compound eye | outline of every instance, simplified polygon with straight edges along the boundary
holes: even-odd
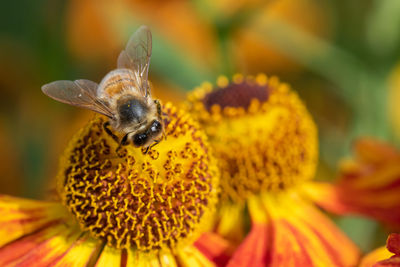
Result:
[[[154,120],[150,128],[150,131],[153,133],[157,133],[161,131],[162,130],[162,126],[160,122],[156,120]]]
[[[146,133],[140,133],[133,136],[133,142],[135,146],[143,146],[147,141],[148,137]]]

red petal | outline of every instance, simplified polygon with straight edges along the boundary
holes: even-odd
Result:
[[[285,203],[279,207],[275,204],[269,203],[271,212],[271,216],[273,227],[273,242],[271,255],[271,266],[353,266],[358,262],[359,256],[359,252],[355,245],[324,215],[318,210],[310,204],[303,202],[299,199],[294,199]]]
[[[228,267],[250,266],[259,267],[267,266],[269,262],[269,245],[270,241],[268,238],[268,225],[264,224],[254,224],[251,229],[250,233],[248,235],[236,251],[233,256],[228,265]]]
[[[229,242],[225,240],[221,237],[216,234],[212,233],[205,233],[195,242],[194,246],[205,256],[213,262],[218,266],[225,266],[229,259],[232,253],[232,249],[230,246]]]
[[[377,267],[400,267],[400,257],[398,256],[394,256],[386,260],[384,260],[379,262],[372,266]]]
[[[390,234],[387,241],[387,249],[391,252],[397,255],[400,255],[400,234],[393,233],[395,234]]]
[[[395,254],[395,255],[391,257],[388,259],[380,261],[373,266],[376,267],[400,267],[400,234],[390,234],[387,241],[387,250]]]
[[[250,201],[249,210],[253,221],[253,225],[250,233],[238,249],[233,256],[229,266],[338,266],[353,266],[358,262],[359,256],[359,252],[355,245],[324,215],[310,203],[306,202],[293,192],[288,192],[273,196],[263,196],[261,200],[264,209]]]

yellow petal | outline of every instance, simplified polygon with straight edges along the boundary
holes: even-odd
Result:
[[[190,246],[183,248],[178,252],[177,258],[179,265],[179,266],[186,267],[212,267],[215,265],[210,261],[198,250],[194,247]]]
[[[390,252],[385,248],[387,247],[380,247],[371,252],[365,256],[364,257],[362,260],[360,264],[360,267],[370,267],[374,266],[377,262],[387,259],[394,255],[394,254]]]
[[[27,266],[85,266],[95,251],[96,247],[96,243],[87,236],[82,236],[82,233],[78,229],[65,224],[61,224],[46,228],[33,234],[26,236],[0,248],[0,266],[14,266],[18,265]]]
[[[121,249],[117,249],[107,246],[106,245],[101,253],[101,254],[96,263],[95,267],[99,267],[116,266],[120,266],[121,264],[121,259],[122,251]]]
[[[58,203],[23,199],[19,198],[2,195],[0,195],[0,246],[8,243],[25,235],[33,232],[43,227],[60,222],[60,220],[66,216],[64,208]]]
[[[258,224],[266,224],[268,220],[267,216],[267,212],[265,209],[265,208],[261,202],[259,197],[252,197],[248,199],[248,207],[252,222]]]
[[[218,210],[220,220],[217,222],[215,231],[222,236],[227,239],[234,243],[239,243],[244,237],[244,233],[243,228],[244,230],[243,214],[244,206],[243,204],[229,203],[223,203]]]
[[[86,266],[89,261],[93,256],[97,256],[96,252],[101,245],[98,241],[91,238],[87,235],[85,235],[74,242],[70,248],[66,250],[66,252],[54,266],[61,267],[72,267],[74,266],[79,267]],[[59,239],[62,241],[63,236]]]
[[[142,267],[175,267],[177,266],[175,258],[172,253],[168,250],[164,250],[157,252],[141,252],[133,249],[129,249],[127,253],[127,267],[133,266]]]

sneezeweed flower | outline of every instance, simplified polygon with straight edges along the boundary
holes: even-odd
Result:
[[[320,205],[337,214],[356,214],[370,217],[383,223],[387,226],[398,231],[400,228],[400,151],[388,144],[371,138],[364,138],[356,141],[353,148],[355,157],[342,161],[338,180],[335,184],[319,183],[307,186],[306,190],[313,199]],[[365,256],[361,262],[360,266],[364,267],[373,266],[400,266],[400,234],[391,234],[387,241],[387,249],[383,247],[377,249]],[[330,198],[333,201],[325,201]]]
[[[21,199],[5,196],[0,196],[0,209],[2,215],[0,219],[0,265],[50,266],[173,266],[180,265],[185,266],[210,265],[211,263],[192,243],[208,225],[216,202],[219,176],[214,160],[210,153],[205,134],[199,130],[198,125],[186,114],[167,103],[162,110],[167,114],[164,118],[166,139],[152,148],[145,154],[143,149],[127,146],[117,150],[118,145],[103,129],[104,117],[97,116],[76,134],[69,144],[62,159],[57,177],[57,187],[58,197],[53,201],[37,201]]]
[[[360,267],[400,267],[400,234],[390,234],[387,240],[386,248],[382,247],[375,250],[364,257],[360,264]]]
[[[150,25],[154,32],[158,32],[167,41],[191,62],[207,68],[217,68],[220,63],[221,54],[216,33],[217,24],[222,24],[227,21],[232,20],[237,28],[231,36],[231,50],[230,56],[237,70],[242,69],[256,71],[292,72],[301,69],[299,65],[282,53],[271,41],[266,39],[264,35],[256,33],[256,29],[264,25],[268,25],[268,19],[276,18],[311,35],[323,37],[329,39],[330,31],[329,11],[326,6],[317,0],[282,0],[278,1],[242,0],[202,0],[194,2],[177,0],[171,1],[160,1],[156,0],[142,1],[134,0],[106,1],[84,0],[86,1],[70,0],[68,4],[66,19],[68,44],[71,51],[77,58],[91,60],[95,58],[103,58],[114,64],[115,56],[126,37],[121,35],[120,31],[134,21],[139,20],[144,24]],[[231,17],[239,16],[247,13],[251,10],[255,10],[253,18],[238,25],[239,18],[235,20]]]
[[[200,123],[206,132],[213,147],[221,173],[221,184],[220,205],[214,230],[238,246],[228,266],[351,266],[356,264],[360,252],[349,239],[322,213],[306,198],[302,194],[301,188],[306,184],[312,183],[318,158],[317,130],[314,122],[296,93],[286,84],[280,83],[276,77],[269,78],[264,75],[253,77],[245,77],[236,74],[231,82],[225,77],[219,77],[216,86],[206,83],[192,92],[188,97],[187,109]],[[206,244],[200,240],[195,244],[204,251]],[[249,234],[245,235],[250,226]],[[247,223],[250,219],[251,225]]]
[[[307,193],[321,206],[337,214],[357,214],[367,216],[380,221],[395,229],[400,229],[400,151],[391,146],[380,141],[368,138],[363,138],[354,143],[354,152],[355,156],[351,159],[344,160],[341,165],[338,181],[335,184],[323,183],[324,182],[311,184],[306,187]]]

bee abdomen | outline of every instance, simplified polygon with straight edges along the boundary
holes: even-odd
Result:
[[[136,77],[133,71],[126,69],[118,69],[113,71],[112,71],[105,76],[101,82],[99,86],[98,93],[98,97],[103,98],[111,98],[116,95],[121,94],[129,87],[132,92],[132,87],[137,88],[138,86]]]

